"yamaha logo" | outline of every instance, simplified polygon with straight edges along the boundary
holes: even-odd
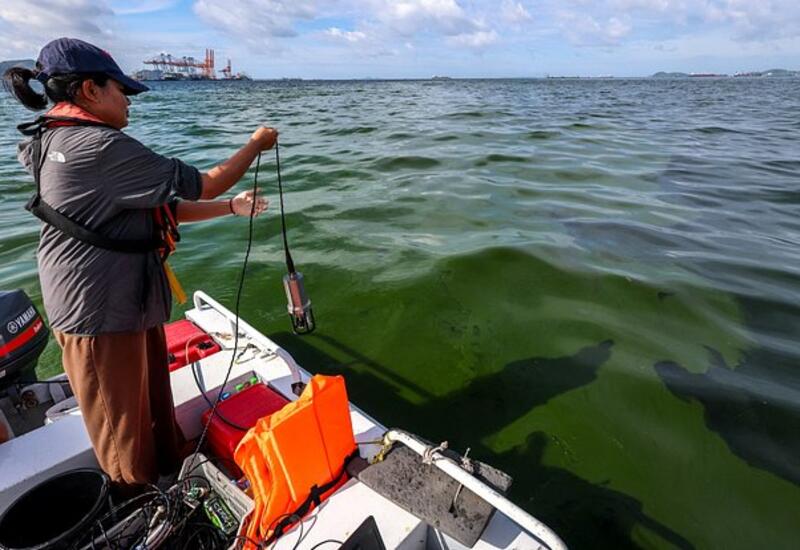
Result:
[[[36,311],[32,305],[21,314],[11,321],[7,323],[6,330],[11,334],[15,334],[24,327],[36,316]]]

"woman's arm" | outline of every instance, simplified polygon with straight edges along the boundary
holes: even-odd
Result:
[[[253,212],[253,191],[249,189],[228,200],[208,201],[181,201],[177,203],[176,216],[178,222],[192,222],[206,220],[227,215],[248,216]],[[268,206],[268,200],[259,196],[256,201],[254,213],[254,217],[264,212]]]
[[[262,151],[270,149],[274,146],[278,136],[277,130],[266,127],[260,127],[252,135],[248,143],[227,160],[202,175],[202,192],[200,198],[205,200],[214,199],[228,190],[242,177],[258,154]]]

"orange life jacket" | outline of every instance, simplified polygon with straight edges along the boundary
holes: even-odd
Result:
[[[245,530],[249,539],[269,544],[346,482],[345,466],[349,459],[358,453],[351,422],[348,400],[343,377],[314,375],[299,398],[276,412],[259,420],[256,425],[248,431],[235,450],[235,461],[250,481],[256,505]],[[257,548],[249,540],[244,547],[248,550]]]
[[[48,122],[48,127],[54,127],[72,125],[76,124],[69,119],[81,120],[93,122],[101,124],[106,124],[103,120],[87,111],[76,104],[64,101],[56,103],[45,115],[46,118],[51,118],[56,119]]]

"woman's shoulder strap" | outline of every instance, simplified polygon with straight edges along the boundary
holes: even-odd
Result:
[[[29,136],[34,136],[41,133],[51,125],[58,126],[94,126],[112,128],[111,126],[105,123],[97,121],[81,118],[43,115],[38,117],[33,121],[21,124],[17,126],[18,131],[24,135]]]
[[[39,134],[43,129],[45,125],[46,121],[46,116],[39,116],[33,121],[20,124],[17,126],[17,130],[21,133],[26,136],[33,136]]]

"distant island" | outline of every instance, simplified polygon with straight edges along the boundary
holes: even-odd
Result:
[[[800,77],[800,71],[795,71],[784,69],[769,69],[771,70],[756,72],[742,72],[734,74],[735,77]]]
[[[756,77],[775,78],[800,77],[800,71],[795,71],[784,69],[772,69],[764,71],[738,72],[731,76],[736,77]],[[651,75],[651,78],[670,79],[708,77],[728,77],[731,75],[712,73],[694,73],[672,72],[665,72],[661,71]]]
[[[760,71],[747,71],[737,72],[732,75],[719,73],[693,73],[660,71],[653,74],[648,78],[660,79],[719,78],[741,77],[758,78],[800,78],[800,70],[791,70],[779,68]],[[34,68],[36,62],[31,59],[20,59],[16,60],[0,61],[0,76],[8,69],[15,66]],[[545,75],[544,78],[551,79],[605,79],[616,78],[612,75],[586,76],[557,76]],[[428,79],[436,81],[448,81],[454,78],[443,75],[434,75]],[[300,82],[302,78],[284,78],[280,80],[288,82]],[[241,75],[241,80],[250,79],[244,75]]]

